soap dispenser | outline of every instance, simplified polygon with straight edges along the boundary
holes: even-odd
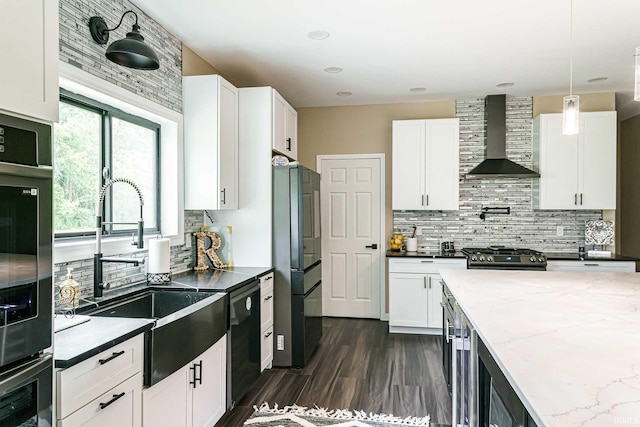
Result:
[[[75,309],[79,304],[79,285],[73,278],[72,272],[73,270],[72,268],[68,268],[65,276],[65,280],[60,284],[60,291],[59,289],[62,304],[68,304],[69,308]]]

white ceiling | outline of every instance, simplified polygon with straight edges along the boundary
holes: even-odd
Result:
[[[570,0],[180,0],[133,0],[139,7],[215,67],[238,87],[272,85],[295,107],[368,104],[421,101],[502,93],[517,95],[563,94],[569,90]],[[574,0],[574,92],[628,92],[633,90],[635,47],[640,44],[640,0]],[[306,34],[315,30],[327,30],[331,35],[325,41],[307,39]],[[338,74],[325,73],[322,69],[332,66],[342,67],[344,71]],[[586,80],[603,76],[609,77],[604,83],[590,84]],[[427,91],[421,94],[409,93],[411,87],[426,87]],[[500,82],[514,82],[515,86],[505,89],[495,87]],[[337,91],[352,91],[351,97],[337,97]]]

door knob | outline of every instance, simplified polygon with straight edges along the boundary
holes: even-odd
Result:
[[[367,248],[373,249],[377,249],[378,245],[377,244],[374,244],[365,246]]]

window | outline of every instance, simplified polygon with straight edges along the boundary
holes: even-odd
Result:
[[[97,199],[101,186],[110,178],[127,178],[138,184],[144,199],[143,217],[146,233],[160,231],[160,167],[160,125],[81,96],[62,91],[60,102],[60,120],[56,128],[56,141],[54,145],[54,224],[56,237],[92,236],[95,232],[95,220]],[[140,212],[137,193],[130,185],[117,183],[106,192],[103,216],[105,222],[125,223],[104,226],[103,235],[128,234],[136,231]]]

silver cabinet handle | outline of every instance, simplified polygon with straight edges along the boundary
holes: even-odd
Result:
[[[431,283],[431,277],[429,277],[428,280],[428,287],[430,290],[432,286]]]
[[[265,296],[264,301],[267,301],[271,299],[272,297],[273,299],[273,295],[270,295],[266,297]]]
[[[431,260],[422,260],[421,263],[432,263],[435,261]]]
[[[429,203],[429,196],[427,193],[426,198],[426,204],[428,207]]]
[[[264,337],[265,339],[270,337],[272,334],[272,332],[270,332],[264,335]]]
[[[583,205],[583,193],[580,193],[580,205]]]
[[[421,195],[421,206],[424,206],[425,205],[424,196],[425,195]]]
[[[427,287],[427,276],[423,276],[424,285],[424,289],[428,288]]]
[[[222,201],[221,199],[222,204],[226,204],[226,188],[225,188],[221,190],[222,196]]]
[[[586,266],[584,267],[589,266],[591,266],[596,267],[600,265],[597,263],[586,263],[582,265]]]
[[[574,205],[577,205],[577,193],[574,193]]]

